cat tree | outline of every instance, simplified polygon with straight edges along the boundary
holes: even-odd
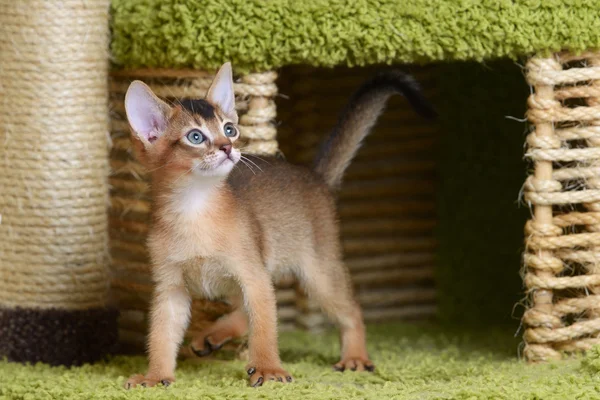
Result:
[[[534,211],[527,225],[524,277],[529,307],[524,316],[526,357],[535,362],[559,357],[561,352],[585,349],[598,342],[598,225],[597,142],[599,54],[579,52],[600,48],[600,23],[595,2],[563,2],[535,5],[528,1],[463,3],[449,0],[401,2],[396,0],[345,2],[306,1],[300,9],[284,1],[245,0],[224,6],[219,0],[177,0],[112,0],[112,72],[107,96],[108,0],[49,2],[29,0],[0,4],[0,85],[2,96],[0,116],[0,354],[16,360],[71,364],[96,360],[111,348],[116,336],[116,312],[108,306],[113,303],[120,311],[119,330],[121,343],[143,345],[151,286],[144,242],[150,209],[146,174],[131,157],[122,101],[127,85],[133,78],[147,81],[158,95],[171,100],[204,95],[211,73],[224,61],[232,61],[238,78],[235,86],[243,136],[248,139],[248,152],[282,155],[299,163],[309,160],[327,118],[332,118],[349,90],[371,73],[323,72],[319,67],[432,64],[424,68],[412,68],[432,99],[438,100],[442,117],[451,97],[441,98],[437,91],[447,77],[435,62],[486,61],[507,57],[517,59],[539,53],[527,63],[527,79],[532,88],[527,114],[532,127],[525,153],[533,168],[524,186],[524,198]],[[344,249],[367,320],[425,317],[435,314],[437,293],[433,280],[446,290],[466,275],[453,275],[463,265],[453,259],[442,269],[436,247],[454,238],[435,235],[447,215],[436,216],[436,193],[443,182],[436,181],[437,139],[448,131],[424,123],[404,109],[385,118],[361,152],[372,156],[358,161],[339,197]],[[319,329],[325,320],[290,280],[278,283],[281,326]],[[196,299],[189,335],[227,311],[227,304]],[[290,103],[276,114],[277,86],[284,88]],[[490,227],[478,224],[473,240],[484,240]],[[500,265],[516,275],[522,265]],[[469,253],[472,243],[463,243],[459,250]],[[453,315],[466,314],[464,301]],[[112,149],[108,153],[109,114]],[[503,245],[492,241],[490,252]],[[495,207],[482,203],[487,214]],[[108,163],[112,172],[107,183]],[[286,122],[278,129],[278,118]]]

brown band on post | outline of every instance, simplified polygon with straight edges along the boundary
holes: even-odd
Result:
[[[117,341],[117,319],[118,311],[113,308],[98,308],[85,310],[40,309],[29,308],[0,308],[0,357],[6,357],[9,361],[34,363],[41,362],[53,365],[64,365],[69,366],[95,362],[102,359],[106,355],[114,352]]]

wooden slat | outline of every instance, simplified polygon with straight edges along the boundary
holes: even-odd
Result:
[[[430,266],[424,266],[394,270],[385,270],[375,271],[357,272],[352,275],[352,280],[355,285],[391,285],[410,284],[421,281],[433,279],[435,270],[434,266],[428,265]]]
[[[427,233],[431,234],[437,224],[437,220],[432,216],[428,218],[393,218],[381,218],[359,219],[343,220],[340,227],[342,235],[347,238],[358,237],[363,237],[371,235],[381,235],[388,234],[399,237],[408,234],[411,236],[414,234]]]
[[[400,288],[364,290],[358,292],[357,297],[360,304],[365,308],[379,306],[383,307],[390,306],[411,304],[418,303],[433,303],[436,298],[436,290],[433,288],[425,288],[421,287],[411,288]]]
[[[433,265],[435,258],[435,253],[431,251],[429,252],[405,252],[374,255],[359,257],[346,257],[345,262],[348,267],[352,272],[366,270],[383,269],[390,268],[401,268],[406,266],[427,265]]]
[[[367,309],[363,310],[363,315],[366,322],[378,322],[402,319],[415,319],[430,318],[434,316],[437,311],[437,305],[427,304],[425,305],[416,305],[399,307],[389,308],[383,308]]]
[[[358,238],[342,238],[342,243],[344,252],[347,256],[373,254],[377,254],[404,251],[431,251],[436,248],[437,241],[430,235],[424,235],[420,237],[400,237]]]

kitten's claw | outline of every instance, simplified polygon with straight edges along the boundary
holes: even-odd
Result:
[[[271,381],[284,383],[293,381],[292,377],[284,370],[280,368],[271,368],[251,367],[247,369],[248,374],[250,377],[250,385],[253,387],[258,387],[263,385],[267,381]]]
[[[148,378],[140,374],[131,376],[124,385],[125,389],[129,390],[137,387],[138,386],[145,387],[143,388],[153,387],[160,383],[165,387],[169,386],[176,380],[170,377],[168,378],[162,378],[156,379],[152,378]]]
[[[257,381],[253,384],[252,383],[252,387],[255,387],[262,386],[263,382],[263,377],[259,377]]]

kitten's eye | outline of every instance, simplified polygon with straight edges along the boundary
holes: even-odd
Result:
[[[237,131],[235,127],[231,123],[227,123],[224,127],[224,130],[225,136],[229,137],[233,137],[237,135]]]
[[[199,130],[195,129],[189,132],[186,136],[190,143],[195,144],[200,144],[206,140],[205,136],[199,131]]]

